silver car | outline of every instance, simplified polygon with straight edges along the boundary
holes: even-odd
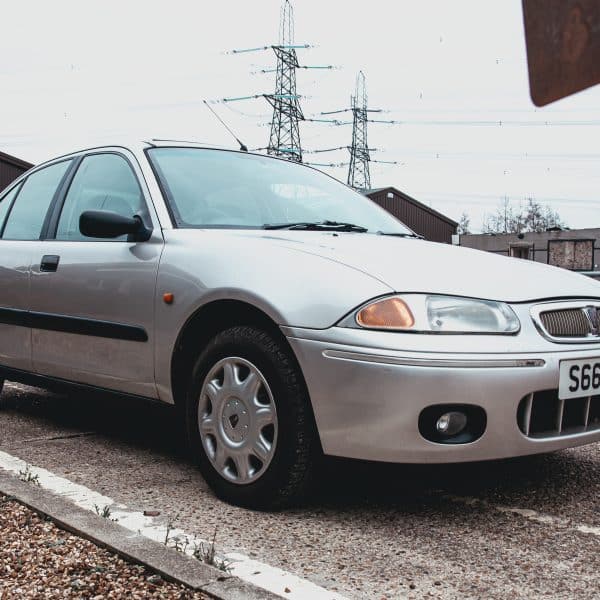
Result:
[[[185,421],[191,451],[208,483],[221,498],[247,507],[274,508],[296,501],[306,492],[321,454],[389,462],[436,463],[494,459],[546,452],[600,440],[600,284],[583,276],[543,265],[425,241],[366,198],[315,169],[268,157],[180,143],[143,142],[138,144],[90,149],[61,157],[34,168],[15,181],[0,198],[0,377],[46,387],[76,385],[172,403]]]

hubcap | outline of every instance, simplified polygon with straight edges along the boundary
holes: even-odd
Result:
[[[236,398],[231,398],[225,402],[224,408],[222,416],[223,433],[231,442],[238,443],[243,441],[247,435],[249,431],[250,420],[246,408],[242,401]]]
[[[198,407],[198,423],[201,440],[206,453],[213,467],[227,480],[240,484],[251,483],[260,477],[271,462],[276,446],[278,426],[276,410],[271,391],[265,378],[255,365],[242,358],[236,357],[229,357],[221,360],[213,366],[204,380],[200,395]]]

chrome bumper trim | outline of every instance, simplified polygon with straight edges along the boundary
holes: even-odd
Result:
[[[324,357],[331,359],[350,361],[396,365],[429,367],[464,368],[504,368],[527,367],[544,367],[545,361],[541,359],[478,359],[474,360],[454,359],[446,359],[398,357],[386,355],[378,355],[366,353],[358,353],[349,351],[333,350],[324,350],[322,353]]]

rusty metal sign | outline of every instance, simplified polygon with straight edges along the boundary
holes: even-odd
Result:
[[[600,0],[523,0],[524,19],[529,71],[530,91],[533,102],[539,107],[600,83]]]

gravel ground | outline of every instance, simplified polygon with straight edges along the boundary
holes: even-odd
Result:
[[[600,599],[600,443],[546,455],[490,463],[436,466],[383,465],[331,460],[314,496],[306,506],[277,513],[255,513],[217,501],[183,451],[181,437],[170,412],[158,406],[77,394],[67,397],[9,383],[3,391],[4,408],[0,410],[0,449],[108,496],[136,511],[159,510],[162,518],[176,518],[176,527],[207,540],[217,528],[217,546],[220,551],[237,551],[309,579],[322,586],[357,600],[373,600],[405,598],[528,600],[539,598],[593,600]],[[593,532],[581,532],[580,525]],[[540,521],[526,516],[539,515]]]
[[[131,564],[88,541],[62,530],[25,507],[7,498],[0,497],[0,600],[7,600],[15,598],[30,599],[82,598],[99,600],[129,598],[135,599],[188,600],[209,598],[199,592],[193,592],[181,585],[166,581],[144,567]]]

